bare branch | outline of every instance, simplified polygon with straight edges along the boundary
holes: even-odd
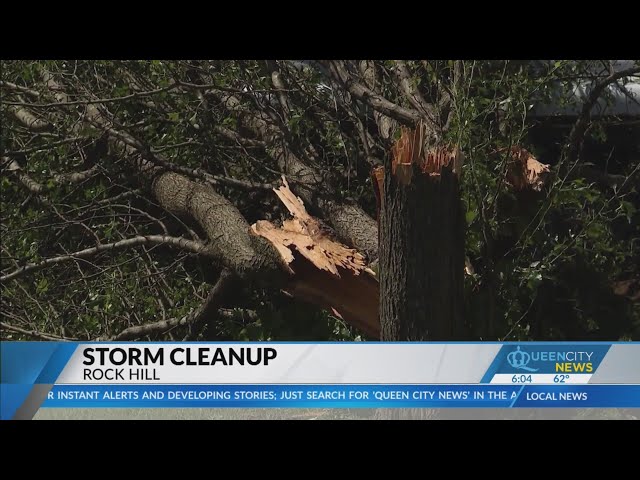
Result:
[[[58,141],[52,142],[47,142],[46,145],[42,145],[34,147],[18,150],[3,152],[9,156],[15,156],[48,150],[64,144],[71,143],[83,140],[86,140],[90,137],[82,136],[76,136],[63,139]]]
[[[258,190],[271,191],[275,186],[275,184],[261,183],[254,183],[250,181],[245,181],[223,176],[211,174],[198,168],[191,168],[178,165],[168,161],[157,155],[153,155],[151,162],[174,172],[183,174],[192,178],[199,178],[214,186],[221,185],[225,185],[246,190]]]
[[[137,339],[147,336],[161,334],[179,326],[189,325],[193,328],[197,328],[210,319],[215,315],[221,303],[223,295],[228,289],[234,277],[230,271],[224,269],[221,273],[219,279],[209,293],[203,304],[196,310],[180,318],[175,318],[158,322],[128,328],[116,335],[110,338],[111,341],[125,341]]]
[[[97,202],[96,205],[105,205],[117,202],[123,199],[131,197],[140,196],[143,190],[141,189],[136,189],[132,190],[128,190],[113,197],[104,199]]]
[[[36,263],[29,263],[6,275],[0,277],[0,283],[8,281],[28,273],[43,269],[54,265],[79,259],[83,259],[91,257],[102,252],[122,250],[147,244],[160,245],[165,245],[198,254],[202,254],[206,255],[210,254],[208,246],[202,243],[179,237],[172,237],[164,235],[150,235],[146,236],[140,236],[107,244],[103,244],[66,255],[48,258]]]
[[[42,194],[47,190],[47,186],[40,183],[35,180],[27,173],[21,167],[18,162],[7,157],[2,157],[2,165],[15,175],[20,183],[28,190],[32,193],[38,195]],[[56,184],[61,184],[66,183],[75,184],[80,183],[96,175],[99,171],[99,167],[95,166],[85,171],[55,175],[51,180]]]
[[[53,177],[53,181],[58,184],[68,183],[72,184],[76,184],[81,183],[96,175],[99,171],[99,165],[95,165],[87,170],[62,174],[58,174]]]
[[[52,127],[50,123],[44,120],[38,118],[26,109],[18,107],[14,105],[10,105],[8,109],[13,115],[16,120],[23,126],[34,132],[40,132],[52,130]]]
[[[139,91],[131,94],[118,97],[112,97],[82,100],[70,101],[67,99],[51,103],[31,103],[7,101],[0,102],[7,105],[18,106],[27,106],[35,108],[46,108],[70,106],[114,103],[151,96],[166,92],[183,88],[202,91],[213,90],[226,91],[246,95],[251,93],[238,89],[219,86],[214,84],[206,84],[200,85],[179,81],[174,81],[171,85],[147,91]],[[28,89],[9,82],[1,82],[0,86],[16,90],[23,91],[33,96],[40,96],[39,92]],[[256,90],[253,92],[263,92],[263,90]]]
[[[393,132],[396,128],[397,122],[388,116],[378,111],[374,110],[373,115],[376,124],[381,137],[388,143],[387,147],[390,147],[390,140]],[[368,87],[375,92],[379,92],[378,83],[378,76],[374,62],[369,60],[362,60],[359,65],[360,74],[363,80]]]
[[[427,103],[417,88],[411,81],[411,75],[407,66],[404,61],[400,60],[394,61],[395,66],[392,70],[396,78],[396,81],[403,94],[411,104],[415,108],[420,112],[422,112],[423,116],[429,123],[433,129],[437,128],[435,119],[436,117],[435,111],[433,105]]]
[[[43,185],[31,178],[31,176],[24,172],[22,168],[18,163],[18,162],[7,157],[2,157],[2,162],[3,168],[7,168],[8,171],[14,174],[20,183],[28,190],[33,193],[37,195],[41,194],[45,189]]]
[[[280,104],[282,113],[285,121],[288,121],[288,113],[291,109],[288,99],[284,92],[285,90],[285,86],[284,82],[281,77],[278,67],[275,61],[269,60],[267,62],[267,67],[271,74],[271,80],[273,85],[276,89],[277,98]]]
[[[179,84],[174,84],[169,86],[160,88],[154,90],[142,92],[135,92],[131,94],[119,97],[96,99],[89,100],[67,101],[48,103],[28,103],[20,102],[2,101],[1,103],[8,105],[21,106],[28,106],[34,108],[46,108],[83,105],[97,104],[112,103],[124,101],[142,97],[150,96],[176,89],[181,85]]]
[[[217,175],[210,174],[200,169],[181,166],[168,161],[158,154],[154,154],[152,150],[148,148],[140,141],[127,132],[121,131],[108,125],[102,116],[93,105],[87,105],[88,111],[87,120],[93,125],[104,130],[114,137],[120,140],[127,146],[133,149],[148,161],[146,165],[141,165],[141,169],[145,172],[150,172],[154,165],[195,178],[200,178],[213,185],[226,185],[247,190],[270,190],[275,186],[268,184],[258,184]]]
[[[365,102],[376,110],[409,126],[415,126],[420,119],[420,115],[415,111],[404,108],[392,102],[360,83],[354,80],[340,61],[324,61],[321,63],[328,68],[332,76],[346,87],[349,92],[357,98]]]
[[[276,137],[277,133],[260,115],[252,114],[245,109],[237,97],[227,94],[222,94],[218,97],[229,111],[245,116],[246,125],[253,129],[264,140],[275,143],[272,154],[282,171],[286,172],[288,180],[291,176],[296,184],[296,193],[302,197],[304,201],[319,208],[340,238],[346,243],[354,246],[372,259],[377,257],[378,248],[377,229],[375,221],[357,205],[352,203],[342,203],[323,195],[322,192],[330,188],[329,182],[324,176],[322,172],[304,163]]]
[[[37,338],[44,340],[51,341],[76,341],[79,339],[52,335],[35,330],[27,330],[4,322],[0,322],[0,326],[4,329],[32,337]]]
[[[240,145],[247,147],[265,148],[265,144],[263,141],[252,139],[246,138],[240,135],[236,132],[232,130],[219,125],[215,125],[211,128],[216,132],[224,136],[230,140]]]
[[[28,88],[11,82],[5,81],[0,81],[0,87],[21,92],[37,98],[40,96],[40,92],[33,90]]]
[[[213,190],[210,185],[204,185],[194,182],[187,177],[172,171],[166,172],[155,163],[164,164],[166,169],[170,164],[157,155],[153,154],[147,146],[127,132],[113,128],[113,116],[105,107],[101,111],[93,105],[86,105],[84,120],[109,134],[109,143],[116,149],[125,154],[141,176],[149,183],[154,196],[165,210],[177,216],[184,215],[194,219],[206,232],[208,239],[206,254],[214,258],[242,278],[254,277],[267,278],[273,283],[284,278],[281,263],[274,248],[266,241],[249,235],[249,225],[238,209],[226,198]],[[52,90],[58,92],[56,98],[65,99],[64,91],[53,78],[49,78],[48,84]]]
[[[585,134],[590,122],[592,110],[607,86],[623,78],[640,72],[640,67],[633,67],[610,75],[595,85],[591,91],[587,99],[583,105],[581,112],[570,133],[567,145],[568,149],[568,153],[567,158],[570,165],[578,159],[582,150]]]

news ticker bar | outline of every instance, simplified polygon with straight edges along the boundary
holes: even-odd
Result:
[[[254,408],[523,408],[527,407],[544,408],[595,408],[599,407],[618,408],[640,408],[640,385],[496,385],[492,384],[476,385],[154,385],[54,385],[43,404],[43,408]]]

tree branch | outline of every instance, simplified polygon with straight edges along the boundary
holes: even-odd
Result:
[[[394,61],[395,66],[392,70],[396,78],[396,82],[403,94],[415,109],[422,113],[424,118],[430,125],[432,130],[436,130],[438,128],[436,120],[436,114],[433,105],[427,103],[419,91],[411,81],[411,75],[407,66],[404,61],[400,60]]]
[[[208,246],[202,243],[179,237],[172,237],[164,235],[150,235],[146,236],[140,236],[107,244],[102,244],[95,247],[89,248],[66,255],[62,255],[45,259],[36,263],[29,263],[6,275],[0,277],[0,283],[14,279],[25,274],[46,268],[54,265],[71,261],[78,259],[83,259],[91,257],[102,252],[122,250],[135,247],[142,245],[165,245],[198,254],[210,254]]]
[[[44,145],[18,150],[8,151],[4,152],[5,155],[10,156],[18,156],[27,154],[35,152],[39,152],[52,149],[56,147],[64,144],[71,143],[79,141],[88,139],[90,137],[84,136],[76,136],[63,139],[58,141],[52,142],[48,142]]]
[[[18,85],[14,83],[6,81],[0,81],[0,87],[6,88],[8,89],[22,92],[36,98],[40,97],[40,92],[33,90],[23,86]]]
[[[228,110],[238,115],[243,115],[247,126],[255,131],[257,135],[265,141],[275,145],[272,154],[281,170],[286,173],[288,179],[292,178],[296,184],[296,193],[302,197],[306,204],[314,206],[319,209],[334,229],[336,234],[346,243],[355,247],[367,255],[370,260],[377,258],[378,248],[377,227],[375,221],[356,204],[336,201],[322,193],[330,188],[329,182],[321,172],[300,160],[290,149],[285,147],[278,137],[279,132],[258,115],[247,111],[236,96],[225,94],[220,94],[219,99]]]
[[[275,186],[275,184],[263,183],[255,183],[218,175],[214,175],[198,168],[193,168],[177,165],[164,159],[160,155],[155,155],[150,159],[152,163],[172,171],[183,174],[192,178],[199,178],[214,186],[225,185],[246,190],[256,190],[271,191]]]
[[[271,79],[272,83],[276,90],[277,97],[281,107],[281,109],[285,122],[287,122],[289,117],[288,114],[291,109],[288,99],[284,92],[285,90],[285,85],[280,73],[276,62],[272,60],[267,60],[267,67],[271,75]]]
[[[238,144],[246,147],[265,148],[266,144],[262,141],[246,138],[240,135],[236,132],[232,130],[222,126],[218,125],[213,125],[212,130],[222,135],[228,139]]]
[[[567,158],[570,164],[579,159],[583,146],[585,134],[589,125],[591,117],[591,111],[608,85],[615,82],[620,79],[640,72],[640,67],[635,67],[626,69],[610,75],[595,85],[591,91],[587,99],[583,105],[581,112],[570,133],[568,140],[568,151]]]
[[[341,61],[323,61],[322,63],[336,80],[343,84],[348,91],[357,98],[363,101],[376,110],[406,125],[413,127],[419,122],[421,116],[415,111],[404,108],[388,100],[360,83],[355,81],[347,71]]]
[[[384,152],[391,147],[391,136],[397,125],[397,122],[388,116],[374,109],[373,116],[376,125],[377,125],[380,136],[387,144],[383,149]],[[361,77],[367,86],[374,92],[378,92],[378,77],[376,67],[373,61],[367,60],[362,60],[359,64],[359,70]],[[335,85],[339,85],[338,81]]]
[[[13,115],[14,117],[21,125],[34,132],[40,132],[52,130],[52,125],[46,121],[38,118],[26,109],[11,104],[8,109]]]
[[[18,162],[7,157],[2,157],[1,161],[4,168],[13,173],[21,184],[32,193],[36,195],[42,195],[49,187],[38,182],[22,169]],[[89,169],[84,171],[56,175],[51,179],[55,185],[66,183],[75,184],[80,183],[96,175],[100,171],[97,165]]]
[[[209,293],[203,304],[196,310],[180,318],[175,318],[149,324],[131,327],[108,339],[112,341],[125,341],[138,339],[147,336],[161,334],[179,326],[189,325],[194,329],[210,319],[217,311],[220,306],[223,296],[232,282],[233,278],[233,274],[225,268],[221,273],[219,279]],[[106,340],[102,338],[100,340]]]
[[[51,341],[77,341],[78,339],[74,338],[70,338],[52,335],[45,333],[40,332],[36,330],[28,330],[8,324],[4,322],[0,322],[0,326],[4,329],[32,337],[37,338],[44,340]]]
[[[130,157],[130,161],[141,177],[149,183],[153,194],[163,208],[175,215],[183,215],[194,219],[206,232],[208,240],[206,253],[243,279],[252,278],[265,281],[272,285],[285,278],[282,263],[275,249],[268,242],[249,234],[249,225],[238,209],[227,199],[213,190],[210,185],[204,185],[194,182],[184,175],[162,170],[171,164],[159,156],[153,154],[147,146],[127,132],[113,128],[113,117],[105,106],[101,112],[95,105],[89,104],[85,110],[84,120],[107,133],[112,146]],[[67,99],[66,93],[50,75],[47,80],[47,84],[52,91],[57,92],[56,98],[63,101]],[[160,168],[156,163],[166,165]]]
[[[21,106],[28,106],[34,108],[47,108],[67,106],[87,105],[94,104],[114,103],[142,97],[150,96],[176,89],[181,86],[178,84],[174,84],[169,86],[156,89],[149,91],[137,92],[119,97],[95,99],[90,100],[67,101],[48,103],[28,103],[20,102],[2,101],[1,103],[8,105]]]

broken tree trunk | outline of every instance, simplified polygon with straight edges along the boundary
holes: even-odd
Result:
[[[268,221],[259,221],[252,226],[252,233],[265,238],[273,244],[280,254],[292,276],[283,290],[289,295],[325,308],[371,337],[380,338],[380,325],[378,316],[379,286],[375,273],[367,266],[364,256],[355,249],[349,248],[336,240],[329,229],[318,220],[307,213],[302,200],[292,193],[284,176],[283,186],[274,190],[293,217],[283,222],[282,227],[277,227]]]
[[[459,189],[459,180],[463,157],[456,147],[425,145],[426,127],[420,123],[414,131],[404,128],[384,168],[383,187],[380,197],[380,228],[379,232],[380,256],[380,305],[381,339],[388,341],[456,340],[463,337],[463,288],[465,260],[464,239],[464,220]]]

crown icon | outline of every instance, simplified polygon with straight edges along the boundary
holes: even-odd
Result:
[[[519,368],[525,366],[529,363],[531,357],[530,357],[529,353],[520,350],[522,349],[518,346],[516,351],[510,353],[507,358],[510,365],[515,368]]]
[[[527,367],[531,359],[530,354],[525,351],[522,351],[519,345],[516,350],[512,352],[507,355],[507,360],[510,366],[514,368],[529,371],[536,371],[539,369],[534,369]]]

